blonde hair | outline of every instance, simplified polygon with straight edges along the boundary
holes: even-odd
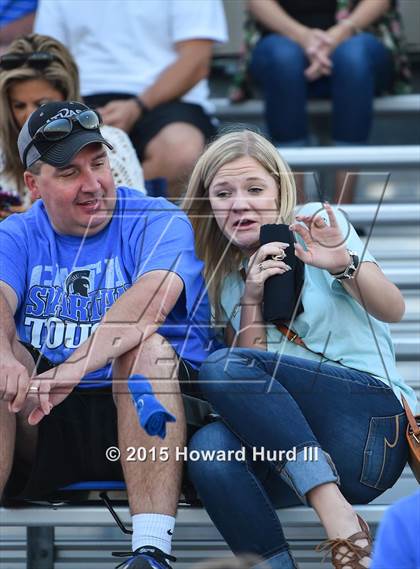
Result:
[[[238,269],[239,264],[244,255],[239,249],[227,239],[218,226],[211,209],[209,197],[209,188],[218,170],[224,165],[237,159],[248,156],[256,160],[275,180],[279,189],[278,204],[278,222],[289,224],[292,220],[293,212],[296,202],[296,190],[293,175],[278,151],[269,141],[259,134],[250,130],[242,129],[225,133],[209,145],[197,162],[191,176],[182,206],[190,218],[195,234],[197,256],[205,262],[204,274],[207,284],[210,298],[217,321],[221,316],[220,294],[221,286],[226,276],[231,272]]]
[[[30,54],[36,52],[47,52],[55,56],[54,60],[45,67],[39,70],[32,67],[26,63],[23,65],[10,70],[0,70],[0,139],[4,156],[4,173],[15,179],[17,188],[22,192],[23,186],[23,167],[20,160],[17,148],[17,139],[19,132],[19,128],[15,121],[11,107],[9,94],[12,86],[21,81],[41,79],[46,81],[63,95],[64,100],[80,100],[79,76],[76,64],[71,54],[63,44],[51,37],[37,34],[32,34],[15,39],[10,45],[4,55],[9,53]]]

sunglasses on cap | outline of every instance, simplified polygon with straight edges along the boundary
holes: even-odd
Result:
[[[26,64],[35,69],[43,69],[56,60],[56,56],[48,52],[34,52],[29,54],[25,53],[11,53],[5,54],[0,57],[0,69],[7,70],[11,70],[22,66]]]
[[[94,111],[89,109],[71,117],[59,118],[54,119],[40,127],[34,134],[31,141],[26,148],[23,155],[23,162],[26,163],[26,157],[32,145],[38,141],[44,141],[55,142],[63,139],[70,135],[73,130],[75,124],[79,124],[84,130],[97,130],[102,123],[99,115]]]

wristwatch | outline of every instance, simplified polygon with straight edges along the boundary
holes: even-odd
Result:
[[[335,279],[340,280],[351,279],[355,278],[356,271],[359,265],[359,259],[358,255],[355,251],[347,250],[350,257],[350,262],[346,268],[342,272],[338,273],[330,273]]]

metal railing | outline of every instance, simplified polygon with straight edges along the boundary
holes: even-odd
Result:
[[[420,145],[391,145],[389,146],[361,146],[335,147],[283,148],[279,147],[279,152],[292,168],[309,169],[350,167],[355,168],[359,167],[372,171],[377,168],[384,168],[386,172],[393,168],[420,168]]]

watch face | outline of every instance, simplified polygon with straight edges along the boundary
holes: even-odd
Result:
[[[347,268],[345,271],[345,277],[348,278],[353,278],[355,274],[359,264],[359,260],[358,256],[355,252],[351,251],[349,251],[349,253],[351,257],[351,263]]]

